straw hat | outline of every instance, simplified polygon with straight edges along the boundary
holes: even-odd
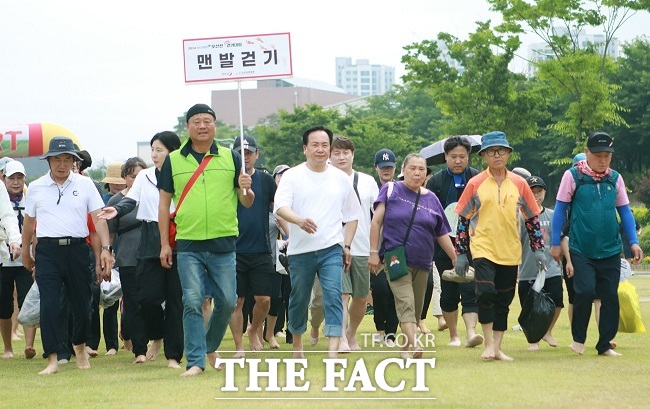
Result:
[[[121,171],[123,164],[122,162],[114,162],[109,164],[107,168],[106,177],[100,181],[103,183],[122,184],[126,184],[126,182],[121,176]]]

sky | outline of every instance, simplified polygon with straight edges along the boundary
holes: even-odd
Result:
[[[395,67],[397,78],[405,73],[400,61],[406,45],[436,38],[438,32],[448,32],[462,39],[475,30],[475,22],[490,19],[498,23],[499,15],[491,12],[485,0],[465,0],[445,1],[433,0],[367,1],[331,0],[323,2],[249,0],[236,2],[185,0],[181,2],[130,1],[92,2],[77,0],[23,0],[2,3],[0,32],[0,126],[44,122],[52,122],[68,128],[92,156],[94,163],[120,161],[137,154],[136,141],[148,141],[157,132],[173,129],[179,117],[195,103],[210,103],[211,90],[238,88],[236,83],[186,85],[184,80],[182,40],[187,39],[290,32],[294,77],[321,81],[335,85],[335,58],[368,59],[370,63]],[[650,34],[650,15],[640,12],[630,20],[618,34],[620,40],[629,40],[641,34]],[[533,36],[525,36],[524,43],[537,42]],[[254,87],[254,82],[243,82],[242,87]],[[523,48],[519,53],[524,56],[528,53]]]

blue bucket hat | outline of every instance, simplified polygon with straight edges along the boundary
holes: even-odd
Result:
[[[481,148],[478,153],[480,153],[489,148],[494,147],[505,147],[511,150],[512,152],[513,148],[509,144],[504,133],[500,131],[495,131],[486,134],[482,136],[481,141]]]

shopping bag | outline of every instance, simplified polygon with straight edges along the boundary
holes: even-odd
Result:
[[[33,326],[38,324],[40,319],[40,293],[36,282],[34,282],[26,295],[24,301],[17,318],[19,323],[24,326]]]
[[[100,299],[99,306],[105,309],[110,307],[114,305],[123,296],[118,270],[112,269],[110,282],[104,281],[100,284]]]
[[[618,331],[628,333],[645,333],[646,330],[642,320],[640,306],[640,299],[635,287],[628,281],[619,283],[618,292],[620,310]]]
[[[555,304],[548,294],[543,288],[545,280],[545,271],[540,269],[535,282],[526,297],[518,321],[526,338],[529,343],[535,343],[541,340],[548,330],[552,322],[555,312]]]
[[[408,268],[406,260],[405,250],[405,246],[399,246],[391,250],[386,250],[384,256],[385,263],[388,274],[390,281],[394,281],[408,274]]]

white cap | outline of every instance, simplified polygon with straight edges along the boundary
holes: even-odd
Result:
[[[4,170],[4,174],[7,178],[8,177],[16,173],[21,173],[26,176],[26,172],[24,166],[21,162],[16,160],[11,160],[13,161],[8,162],[5,167]]]

